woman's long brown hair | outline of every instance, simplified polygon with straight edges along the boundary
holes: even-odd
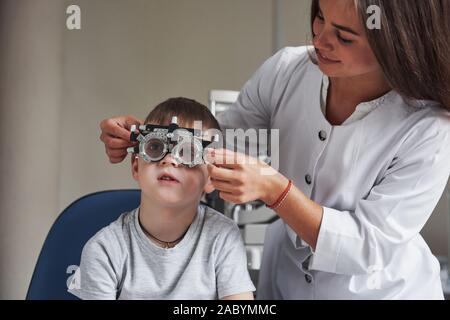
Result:
[[[355,6],[364,25],[370,16],[367,12],[367,8],[372,5],[379,6],[381,13],[381,29],[365,29],[369,43],[381,67],[388,82],[392,88],[405,97],[422,100],[432,100],[438,102],[450,111],[450,0],[354,0]],[[311,27],[319,9],[319,0],[313,0],[311,8]]]

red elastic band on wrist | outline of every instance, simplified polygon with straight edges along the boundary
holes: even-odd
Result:
[[[277,208],[284,200],[289,192],[292,186],[292,180],[289,180],[289,182],[287,186],[284,190],[283,192],[274,204],[270,205],[267,205],[268,208],[273,209]]]

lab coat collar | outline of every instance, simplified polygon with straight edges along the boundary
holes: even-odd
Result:
[[[343,125],[348,125],[362,119],[370,113],[380,106],[385,104],[389,102],[392,97],[398,95],[393,89],[384,95],[376,99],[358,104],[355,110],[351,116],[344,121]],[[321,99],[321,109],[324,115],[326,114],[326,103],[329,85],[330,82],[329,77],[323,74],[322,82]]]

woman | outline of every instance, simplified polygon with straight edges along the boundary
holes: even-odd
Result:
[[[269,176],[259,174],[266,164],[231,164],[208,166],[214,185],[224,200],[243,204],[260,198],[282,218],[267,229],[257,297],[263,299],[442,299],[439,264],[419,233],[434,209],[446,185],[450,170],[450,88],[449,26],[450,0],[413,1],[397,0],[313,0],[311,19],[314,47],[286,48],[265,62],[244,87],[235,106],[219,120],[224,128],[268,128],[280,130],[280,158],[279,173]],[[121,162],[124,157],[129,124],[138,121],[131,116],[102,121],[102,137],[111,162]],[[381,29],[366,29],[367,7],[377,5],[381,13]],[[217,150],[210,155],[220,160],[246,156],[223,150]]]

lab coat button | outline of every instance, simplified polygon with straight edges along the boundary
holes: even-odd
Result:
[[[327,138],[327,132],[323,130],[322,129],[319,133],[319,138],[321,141],[325,141]]]
[[[312,277],[310,275],[306,274],[305,275],[305,280],[309,285],[312,281]]]
[[[311,175],[307,174],[305,177],[305,180],[308,185],[310,185],[312,183],[312,179]]]

